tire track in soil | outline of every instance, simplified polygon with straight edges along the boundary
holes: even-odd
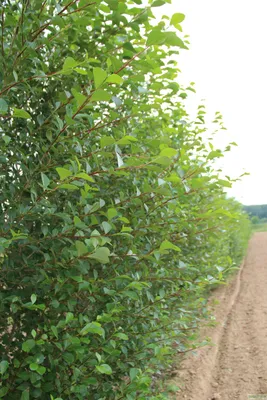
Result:
[[[267,233],[256,233],[250,241],[247,256],[242,268],[237,276],[229,285],[219,288],[212,297],[219,300],[219,304],[216,308],[215,313],[218,324],[217,328],[206,328],[201,331],[201,337],[210,336],[215,346],[202,349],[195,355],[191,354],[183,362],[174,383],[183,387],[181,392],[177,393],[176,400],[247,400],[249,394],[266,395],[267,400]]]

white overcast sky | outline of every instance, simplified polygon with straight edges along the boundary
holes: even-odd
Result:
[[[178,82],[187,83],[194,81],[196,85],[197,94],[190,97],[188,107],[192,107],[195,102],[200,103],[203,98],[208,110],[213,115],[216,110],[222,113],[227,131],[223,131],[216,143],[224,147],[226,137],[227,142],[236,141],[239,146],[222,161],[221,165],[226,174],[235,178],[245,171],[252,175],[243,178],[242,182],[235,184],[229,194],[235,197],[244,204],[267,204],[267,112],[266,108],[267,80],[267,0],[173,0],[173,4],[154,9],[157,13],[171,15],[176,12],[184,13],[187,17],[182,24],[184,34],[190,34],[190,51],[182,51],[179,57],[179,67],[182,71]]]

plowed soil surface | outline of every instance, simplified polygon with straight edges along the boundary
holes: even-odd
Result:
[[[255,233],[250,242],[246,259],[236,277],[227,285],[216,290],[212,297],[218,299],[219,303],[215,309],[215,315],[218,323],[216,327],[202,329],[201,336],[210,336],[215,346],[199,349],[195,355],[191,354],[184,360],[175,379],[175,383],[183,389],[176,394],[176,400],[186,399],[191,400],[241,400],[256,399],[267,400],[267,233]]]

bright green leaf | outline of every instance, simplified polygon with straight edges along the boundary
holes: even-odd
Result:
[[[170,158],[176,156],[178,152],[176,149],[170,148],[165,148],[160,152],[160,156],[164,156],[165,158],[165,156]]]
[[[105,332],[103,328],[102,328],[100,323],[96,322],[90,322],[92,323],[88,323],[80,332],[80,336],[81,334],[83,336],[89,334],[87,333],[96,334],[102,336],[104,336]]]
[[[109,76],[106,81],[107,83],[122,84],[123,82],[123,80],[120,76],[116,74],[113,74]]]
[[[71,69],[77,66],[79,63],[75,61],[72,57],[67,57],[65,61],[64,62],[63,66],[63,70],[66,70]]]
[[[160,246],[160,251],[167,250],[171,249],[176,251],[179,252],[182,250],[177,246],[173,244],[167,240],[165,240],[165,242],[164,240]]]
[[[184,21],[185,17],[185,15],[181,13],[174,13],[172,17],[170,23],[175,26],[177,24],[179,24]]]
[[[40,366],[36,363],[32,363],[30,364],[30,368],[32,371],[36,371],[38,368]]]
[[[23,109],[19,109],[15,108],[13,110],[13,117],[17,118],[30,119],[32,118],[30,114],[24,110]]]
[[[152,3],[151,7],[157,7],[161,6],[165,4],[165,0],[156,0]]]
[[[109,136],[102,136],[100,140],[100,144],[102,149],[103,147],[111,145],[115,143],[115,139],[113,137]]]
[[[65,168],[57,167],[59,168],[56,168],[57,173],[59,174],[60,180],[64,180],[69,177],[72,176],[72,172]]]
[[[149,34],[147,38],[147,43],[146,41],[147,46],[156,45],[160,45],[164,43],[165,39],[165,33],[158,29],[159,28],[154,28]]]
[[[90,182],[95,182],[93,178],[89,175],[83,172],[80,173],[74,176],[77,178],[80,178]]]
[[[87,75],[88,74],[87,70],[86,70],[82,68],[78,68],[78,67],[73,70],[75,71],[79,74],[83,75]]]
[[[104,82],[107,77],[107,73],[103,69],[99,67],[95,67],[94,69],[93,67],[93,73],[95,85],[96,90],[103,82]]]
[[[96,369],[102,374],[104,374],[111,375],[113,371],[112,371],[111,367],[107,364],[103,364],[95,367],[97,368]]]
[[[112,96],[111,94],[104,90],[103,90],[100,89],[95,91],[90,99],[91,102],[102,101],[107,101],[111,100]]]
[[[117,216],[118,213],[116,209],[114,208],[110,208],[109,210],[108,208],[107,214],[108,220],[110,220]]]
[[[57,187],[59,189],[64,189],[72,191],[75,190],[79,190],[79,186],[78,188],[77,186],[72,184],[69,184],[65,183],[67,184],[62,184]]]
[[[46,370],[47,369],[43,366],[39,365],[37,371],[38,374],[43,375],[45,374]]]

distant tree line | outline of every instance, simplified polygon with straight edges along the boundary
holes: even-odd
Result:
[[[267,219],[267,204],[262,204],[264,205],[254,205],[244,206],[244,210],[251,216],[249,217],[257,217],[260,219]]]

